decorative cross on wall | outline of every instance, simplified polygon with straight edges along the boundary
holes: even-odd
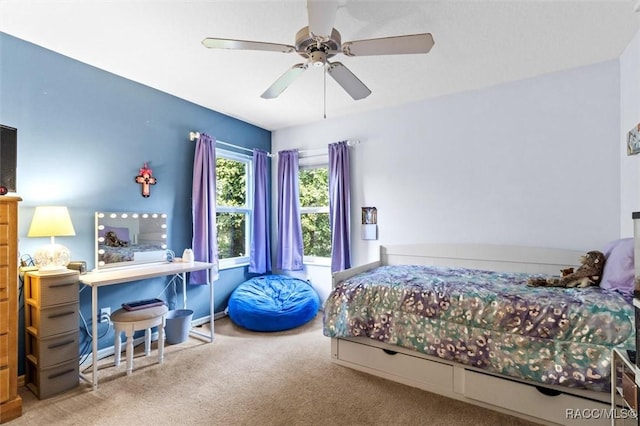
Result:
[[[150,197],[150,185],[154,185],[157,183],[157,179],[152,176],[152,170],[148,167],[145,161],[143,168],[140,169],[139,174],[135,179],[135,183],[141,184],[142,194],[143,197]]]

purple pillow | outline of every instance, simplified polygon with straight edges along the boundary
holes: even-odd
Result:
[[[129,229],[125,227],[119,227],[105,226],[104,229],[99,231],[99,236],[102,237],[108,232],[111,231],[115,232],[115,233],[117,237],[120,241],[129,242],[130,238],[129,237]]]
[[[604,252],[606,259],[603,275],[600,285],[602,289],[615,290],[627,294],[633,294],[634,290],[635,271],[634,264],[634,238],[625,238],[611,242],[605,247]]]

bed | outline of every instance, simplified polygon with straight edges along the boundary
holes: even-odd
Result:
[[[576,267],[582,251],[487,245],[405,245],[382,247],[379,261],[334,274],[332,291],[324,304],[323,333],[331,338],[332,358],[336,363],[450,397],[490,408],[538,422],[568,424],[582,422],[585,418],[570,418],[566,410],[601,410],[602,415],[589,424],[609,424],[604,412],[610,407],[610,360],[613,347],[624,349],[635,347],[634,317],[631,293],[597,287],[574,289],[527,287],[528,276],[558,275],[560,270],[569,266]]]

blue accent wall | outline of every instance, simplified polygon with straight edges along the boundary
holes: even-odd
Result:
[[[67,205],[76,231],[76,237],[58,237],[56,241],[68,247],[74,260],[86,260],[90,270],[94,267],[94,213],[99,210],[112,211],[166,212],[169,217],[168,245],[178,256],[191,244],[192,232],[191,209],[191,184],[195,144],[188,139],[189,130],[202,131],[220,140],[244,147],[271,151],[271,132],[239,120],[69,58],[0,32],[0,124],[18,128],[17,193],[23,200],[19,208],[19,250],[23,256],[49,241],[26,237],[34,209],[37,205]],[[182,294],[180,285],[177,289],[177,298],[170,289],[163,291],[169,280],[164,278],[100,288],[99,307],[119,308],[122,302],[154,297],[168,300],[171,308],[181,308]],[[249,276],[246,266],[222,271],[215,285],[215,312],[223,311],[234,288]],[[208,286],[189,286],[187,293],[189,308],[195,310],[194,319],[209,315]],[[146,161],[157,179],[149,198],[142,198],[140,186],[133,180]],[[90,328],[91,290],[87,288],[80,291],[81,313]],[[113,332],[104,324],[99,324],[99,348],[113,346]],[[24,373],[24,326],[21,318],[20,331],[20,374]],[[90,343],[81,320],[81,347]],[[215,69],[210,76],[215,79]]]

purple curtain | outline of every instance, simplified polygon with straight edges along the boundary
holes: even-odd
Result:
[[[192,246],[195,260],[204,262],[215,263],[215,267],[210,272],[212,282],[218,278],[218,254],[216,220],[216,172],[215,139],[205,134],[201,134],[196,143],[194,159],[192,203],[193,213],[193,242]],[[207,271],[197,271],[190,274],[190,284],[207,284]]]
[[[334,272],[350,268],[351,266],[350,249],[350,165],[349,148],[347,142],[338,142],[329,145],[329,204],[332,252],[331,267],[331,271]]]
[[[303,246],[299,196],[298,173],[298,151],[293,149],[288,151],[279,151],[278,156],[278,237],[276,259],[276,268],[283,270],[303,270]]]
[[[266,152],[254,148],[253,157],[254,193],[253,215],[251,238],[250,261],[249,272],[254,273],[263,273],[271,271],[270,239],[269,236],[268,171],[268,156]]]

